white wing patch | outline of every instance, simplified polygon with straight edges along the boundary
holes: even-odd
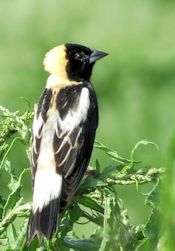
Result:
[[[79,100],[79,103],[76,110],[70,110],[67,115],[64,119],[65,120],[61,120],[61,118],[59,118],[59,124],[62,130],[62,131],[66,132],[68,131],[72,131],[72,129],[76,128],[81,122],[86,120],[89,107],[90,106],[89,91],[86,87],[83,87],[81,92]]]

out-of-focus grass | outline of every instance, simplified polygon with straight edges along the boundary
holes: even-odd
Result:
[[[96,65],[92,79],[99,99],[100,115],[100,122],[97,134],[98,139],[113,148],[118,150],[121,154],[127,156],[134,143],[141,139],[149,139],[157,143],[160,148],[160,153],[154,153],[148,150],[144,156],[138,154],[138,158],[145,159],[145,163],[150,163],[156,166],[166,164],[169,143],[174,132],[175,122],[174,108],[175,104],[175,35],[174,31],[175,17],[175,6],[173,1],[143,1],[115,0],[103,1],[99,0],[95,1],[75,0],[65,1],[49,0],[28,1],[16,0],[12,1],[7,0],[0,3],[0,101],[1,105],[14,110],[18,109],[22,111],[26,110],[27,104],[19,97],[25,97],[30,101],[32,109],[45,85],[47,74],[43,71],[42,62],[45,53],[54,46],[66,42],[72,42],[79,43],[108,52],[110,55]],[[18,150],[10,156],[16,159],[16,168],[28,165],[28,161],[22,157],[18,158]],[[107,164],[107,159],[96,150],[91,163],[98,157],[102,163]],[[132,217],[138,220],[143,220],[143,216],[138,214],[134,208]],[[133,198],[130,207],[135,207],[137,199]],[[26,187],[31,186],[28,181]]]

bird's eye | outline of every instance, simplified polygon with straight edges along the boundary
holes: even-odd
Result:
[[[82,55],[81,55],[78,53],[75,54],[75,59],[81,61],[82,61]]]

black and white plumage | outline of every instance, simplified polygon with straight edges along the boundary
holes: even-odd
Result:
[[[29,221],[27,236],[29,244],[36,235],[39,237],[44,236],[51,240],[53,233],[56,231],[58,214],[62,213],[74,195],[87,168],[91,154],[97,126],[98,126],[98,108],[96,94],[90,82],[90,77],[94,63],[99,59],[107,55],[106,53],[92,50],[84,46],[73,44],[66,44],[53,48],[46,56],[44,62],[45,69],[50,73],[45,89],[35,110],[35,115],[33,124],[32,151],[32,157],[33,199],[32,210]]]

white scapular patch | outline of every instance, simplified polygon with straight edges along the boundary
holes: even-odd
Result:
[[[86,120],[88,111],[89,110],[90,102],[89,96],[89,92],[88,88],[84,87],[83,87],[80,95],[79,102],[79,103],[76,110],[70,110],[67,115],[64,119],[65,120],[61,120],[59,117],[59,122],[61,129],[65,132],[69,131],[77,127],[81,122]]]
[[[62,176],[56,173],[55,170],[47,168],[41,170],[37,170],[35,177],[34,187],[33,202],[33,212],[34,214],[37,210],[42,211],[42,210],[45,206],[49,204],[50,201],[54,199],[59,198],[61,192],[62,184]]]

